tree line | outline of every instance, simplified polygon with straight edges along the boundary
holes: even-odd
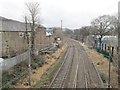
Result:
[[[99,16],[91,21],[91,24],[88,26],[84,26],[80,28],[76,29],[73,30],[75,31],[72,31],[66,30],[65,33],[68,33],[73,36],[71,37],[73,38],[82,42],[82,43],[85,42],[86,37],[89,35],[93,35],[94,37],[98,36],[98,38],[101,44],[101,40],[104,36],[109,35],[117,35],[118,29],[118,17],[114,15],[115,16],[111,15],[101,15],[103,16]]]

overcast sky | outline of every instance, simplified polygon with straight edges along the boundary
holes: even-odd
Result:
[[[118,1],[120,0],[0,0],[0,16],[6,17],[7,18],[16,20],[23,21],[23,15],[24,17],[26,7],[25,6],[25,2],[39,2],[40,4],[40,12],[42,20],[42,24],[43,24],[48,27],[59,27],[60,25],[60,21],[63,20],[63,27],[70,28],[80,28],[81,26],[90,25],[91,20],[101,15],[108,14],[112,15],[117,13]]]

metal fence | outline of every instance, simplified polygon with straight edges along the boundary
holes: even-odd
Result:
[[[23,53],[14,57],[8,59],[4,59],[2,63],[2,68],[1,66],[2,70],[2,71],[6,71],[11,68],[17,64],[19,64],[21,62],[29,59],[30,53],[31,52],[27,51]]]
[[[41,50],[47,48],[47,47],[51,47],[53,45],[51,44],[37,44],[36,46],[36,50]]]

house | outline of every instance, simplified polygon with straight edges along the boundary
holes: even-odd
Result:
[[[2,17],[0,17],[0,40],[1,38],[0,43],[0,57],[5,58],[9,57],[13,57],[14,56],[22,53],[28,50],[28,41],[30,41],[31,31],[30,24],[27,24],[27,31],[26,28],[26,24],[23,22],[21,22],[9,19]],[[46,28],[42,26],[38,26],[37,28],[36,26],[35,35],[35,49],[38,49],[43,48],[47,45],[51,44],[53,40],[52,37],[48,38],[47,36],[46,38],[46,32],[45,30]],[[27,34],[28,38],[26,36]]]
[[[51,28],[46,28],[46,36],[50,37],[51,36],[53,35],[53,29]]]
[[[23,53],[24,52],[28,49],[28,45],[26,40],[24,36],[26,31],[25,24],[21,22],[9,19],[3,18],[5,17],[0,17],[0,23],[1,21],[0,28],[1,39],[2,47],[2,53],[0,57],[4,57],[2,58],[14,56],[17,54]],[[28,29],[29,33],[30,31],[30,26]]]

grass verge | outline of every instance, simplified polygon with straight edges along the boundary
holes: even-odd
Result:
[[[31,87],[32,88],[41,88],[48,87],[55,74],[55,73],[58,69],[62,63],[63,59],[64,56],[67,50],[67,47],[62,54],[61,52],[61,54],[57,59],[55,63],[51,65],[49,69],[43,74],[41,78],[37,83],[37,84]]]

